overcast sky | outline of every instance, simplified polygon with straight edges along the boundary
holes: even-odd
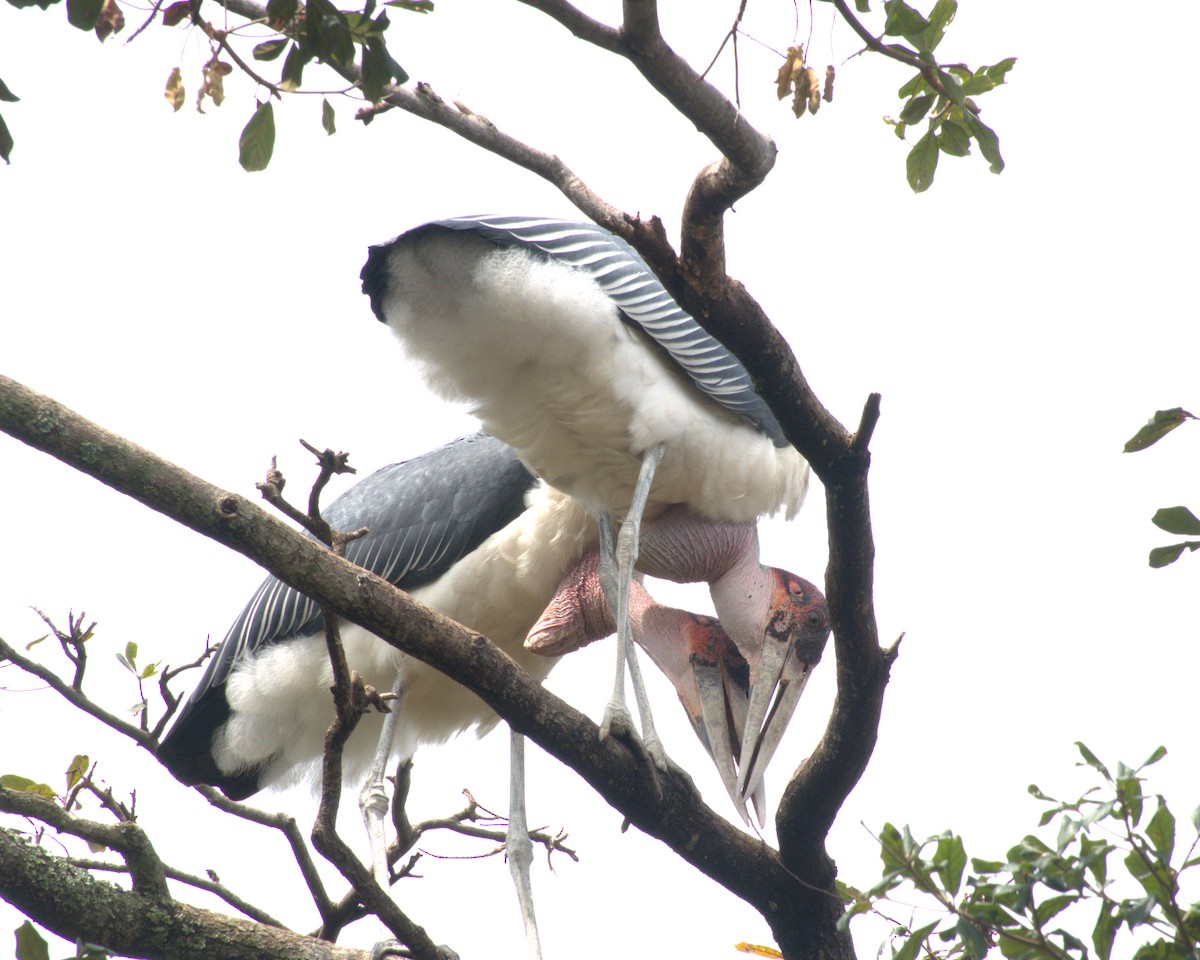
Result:
[[[1200,750],[1195,733],[1197,556],[1154,572],[1145,554],[1170,538],[1148,522],[1158,506],[1199,503],[1200,428],[1185,428],[1146,454],[1122,455],[1122,444],[1156,408],[1196,406],[1200,327],[1196,301],[1196,138],[1188,100],[1199,15],[1194,5],[965,0],[940,54],[976,66],[1018,56],[1009,84],[980,100],[1009,166],[998,178],[980,157],[942,161],[932,190],[915,197],[904,182],[904,147],[881,121],[909,72],[866,56],[818,2],[812,60],[838,66],[835,101],[798,122],[773,96],[777,54],[745,39],[739,46],[742,110],[781,147],[776,171],[729,216],[729,264],[786,335],[823,403],[852,426],[869,391],[883,393],[871,474],[880,636],[907,635],[891,681],[874,759],[829,839],[844,880],[864,887],[879,875],[871,831],[890,819],[921,835],[956,828],[973,856],[999,856],[1038,820],[1027,783],[1064,796],[1084,787],[1072,741],[1081,738],[1105,759],[1139,762],[1162,742],[1171,750],[1153,785],[1167,792],[1181,819],[1200,801]],[[253,109],[254,85],[231,77],[223,107],[192,107],[205,45],[200,35],[155,26],[129,48],[67,28],[62,5],[46,13],[0,5],[0,76],[22,100],[2,107],[18,146],[0,176],[0,370],[212,481],[251,496],[273,453],[298,487],[310,474],[297,438],[349,451],[362,472],[420,453],[475,428],[469,416],[429,397],[358,289],[365,248],[432,217],[483,211],[575,216],[554,188],[414,118],[395,112],[362,129],[348,100],[336,99],[338,134],[324,136],[317,96],[277,106],[277,152],[268,172],[247,176],[236,164],[237,135]],[[43,633],[33,605],[62,622],[71,608],[98,620],[92,691],[117,710],[136,696],[111,654],[136,641],[145,659],[189,660],[225,630],[263,575],[254,565],[11,440],[0,436],[0,499],[7,507],[0,565],[0,636],[19,647]],[[661,215],[673,237],[690,179],[716,153],[624,64],[594,51],[521,4],[443,1],[429,18],[395,12],[388,45],[408,71],[534,145],[558,154],[605,199],[633,213]],[[762,918],[606,809],[569,770],[531,751],[530,822],[567,828],[582,861],[534,871],[548,957],[605,957],[631,952],[720,959],[740,940],[771,942]],[[57,784],[73,753],[88,752],[118,792],[137,786],[139,818],[171,865],[220,877],[301,930],[316,925],[281,843],[211,816],[203,803],[157,779],[152,762],[9,670],[0,673],[0,768]],[[521,928],[502,862],[431,861],[400,893],[411,915],[465,957],[523,955]],[[463,786],[500,811],[506,806],[507,736],[498,733],[417,754],[413,819],[456,809]],[[827,560],[820,485],[797,522],[764,524],[764,559],[818,580]],[[832,661],[820,668],[767,777],[771,802],[824,729],[835,681]],[[661,16],[667,38],[696,66],[709,62],[738,4],[666,3]],[[723,816],[736,817],[668,687],[655,692],[669,749]],[[610,685],[611,644],[600,644],[561,663],[549,686],[597,718]],[[793,42],[791,5],[752,2],[748,30],[775,49]],[[182,67],[189,101],[173,115],[161,91],[172,66]],[[264,795],[262,805],[311,815],[305,793]],[[707,609],[704,590],[657,595]],[[712,77],[732,94],[733,66],[726,55]],[[874,955],[878,930],[862,935],[861,954]],[[346,943],[370,943],[375,931],[353,929]],[[434,852],[460,848],[433,837]]]

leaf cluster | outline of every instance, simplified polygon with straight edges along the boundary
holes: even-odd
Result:
[[[1072,802],[1056,800],[1032,784],[1028,792],[1051,805],[1039,819],[1039,829],[1055,825],[1052,837],[1026,836],[999,860],[968,859],[961,837],[949,831],[918,843],[909,831],[886,823],[878,838],[884,870],[882,879],[865,893],[847,886],[844,891],[848,906],[842,925],[869,911],[884,916],[885,904],[908,903],[914,893],[936,916],[930,923],[896,923],[891,949],[893,960],[912,960],[917,957],[981,959],[996,948],[1009,960],[1087,960],[1093,953],[1100,960],[1111,960],[1116,939],[1123,927],[1138,946],[1121,954],[1140,960],[1196,960],[1200,955],[1200,903],[1180,903],[1180,876],[1199,865],[1196,837],[1184,853],[1176,852],[1176,820],[1162,796],[1148,795],[1141,772],[1167,754],[1161,746],[1137,769],[1118,764],[1113,773],[1083,744],[1077,744],[1084,763],[1103,781]],[[1199,808],[1191,816],[1192,827],[1200,831]],[[1090,923],[1090,933],[1081,933],[1077,923]]]
[[[141,30],[159,18],[165,27],[199,28],[208,38],[212,55],[202,68],[196,105],[201,112],[205,96],[219,107],[225,98],[223,80],[237,67],[277,99],[284,94],[303,92],[304,69],[315,60],[328,65],[343,76],[355,77],[355,86],[368,101],[377,102],[391,84],[404,84],[410,77],[388,49],[385,34],[390,24],[386,9],[376,14],[377,0],[365,0],[361,9],[339,9],[329,0],[269,0],[266,6],[266,25],[279,35],[249,47],[250,39],[241,35],[242,28],[219,29],[202,17],[202,0],[177,0],[167,5],[158,0]],[[270,100],[259,102],[239,138],[239,163],[250,172],[265,169],[273,154],[275,135],[273,111]],[[82,30],[93,30],[101,41],[124,28],[125,19],[117,0],[66,0],[68,22]],[[178,66],[171,68],[163,94],[176,112],[187,98],[182,72]],[[432,0],[386,0],[383,5],[425,14],[433,10]],[[262,77],[249,61],[269,62],[285,57],[278,82]],[[0,157],[8,163],[14,140],[0,116]],[[328,134],[335,132],[334,110],[326,98],[322,100],[321,123]],[[18,8],[37,6],[45,10],[62,0],[7,0]],[[17,97],[0,80],[0,100],[17,101]]]
[[[907,179],[914,192],[923,192],[932,184],[940,155],[967,157],[973,140],[994,174],[1005,169],[997,134],[980,119],[980,109],[975,98],[1004,83],[1017,58],[1012,57],[973,70],[964,64],[939,64],[935,54],[958,10],[957,0],[937,0],[928,18],[903,0],[885,0],[883,36],[898,38],[906,42],[885,43],[862,31],[841,0],[834,0],[842,14],[866,37],[868,48],[916,68],[916,73],[897,92],[905,102],[898,119],[884,117],[903,141],[910,126],[926,120],[926,130],[909,152],[906,164]],[[860,13],[866,10],[865,0],[855,0]]]
[[[1125,452],[1137,452],[1148,448],[1187,421],[1198,419],[1192,414],[1178,407],[1167,410],[1156,411],[1153,417],[1128,440],[1123,448]],[[1169,533],[1187,536],[1200,535],[1200,521],[1191,510],[1183,505],[1159,509],[1151,519],[1154,524]],[[1149,566],[1157,568],[1166,566],[1177,560],[1186,549],[1190,552],[1200,549],[1200,541],[1190,540],[1154,548],[1149,552]]]

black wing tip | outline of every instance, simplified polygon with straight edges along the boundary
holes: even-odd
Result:
[[[206,785],[219,789],[231,800],[240,801],[260,791],[264,785],[260,783],[263,766],[232,774],[221,771],[211,753],[213,738],[230,716],[230,709],[222,688],[213,688],[208,695],[187,704],[175,723],[156,749],[156,757],[176,779],[187,786]]]
[[[373,245],[368,248],[368,258],[360,273],[363,293],[368,296],[372,310],[379,321],[386,322],[382,309],[382,302],[387,286],[387,257],[396,239],[384,244]]]

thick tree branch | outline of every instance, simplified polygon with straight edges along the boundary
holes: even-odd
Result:
[[[0,787],[0,811],[37,819],[62,832],[117,851],[125,861],[133,882],[133,891],[147,900],[169,900],[164,867],[147,836],[136,823],[127,820],[114,824],[105,824],[73,816],[57,802],[35,794],[22,792]]]
[[[305,960],[366,960],[367,952],[348,949],[268,925],[231,917],[166,900],[158,901],[97,879],[61,858],[49,855],[15,831],[0,829],[0,895],[17,909],[66,940],[99,943],[123,957],[169,957],[173,960]]]

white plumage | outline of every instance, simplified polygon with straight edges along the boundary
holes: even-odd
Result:
[[[782,511],[790,519],[804,502],[808,465],[792,446],[781,447],[699,391],[679,367],[650,345],[645,333],[623,321],[616,305],[587,273],[519,246],[499,247],[484,237],[439,229],[397,243],[386,258],[380,313],[424,371],[430,387],[447,399],[467,403],[488,432],[510,443],[540,476],[594,510],[614,510],[619,516],[631,498],[643,453],[652,442],[666,443],[666,452],[651,489],[647,517],[667,505],[685,504],[709,518],[742,522]]]

